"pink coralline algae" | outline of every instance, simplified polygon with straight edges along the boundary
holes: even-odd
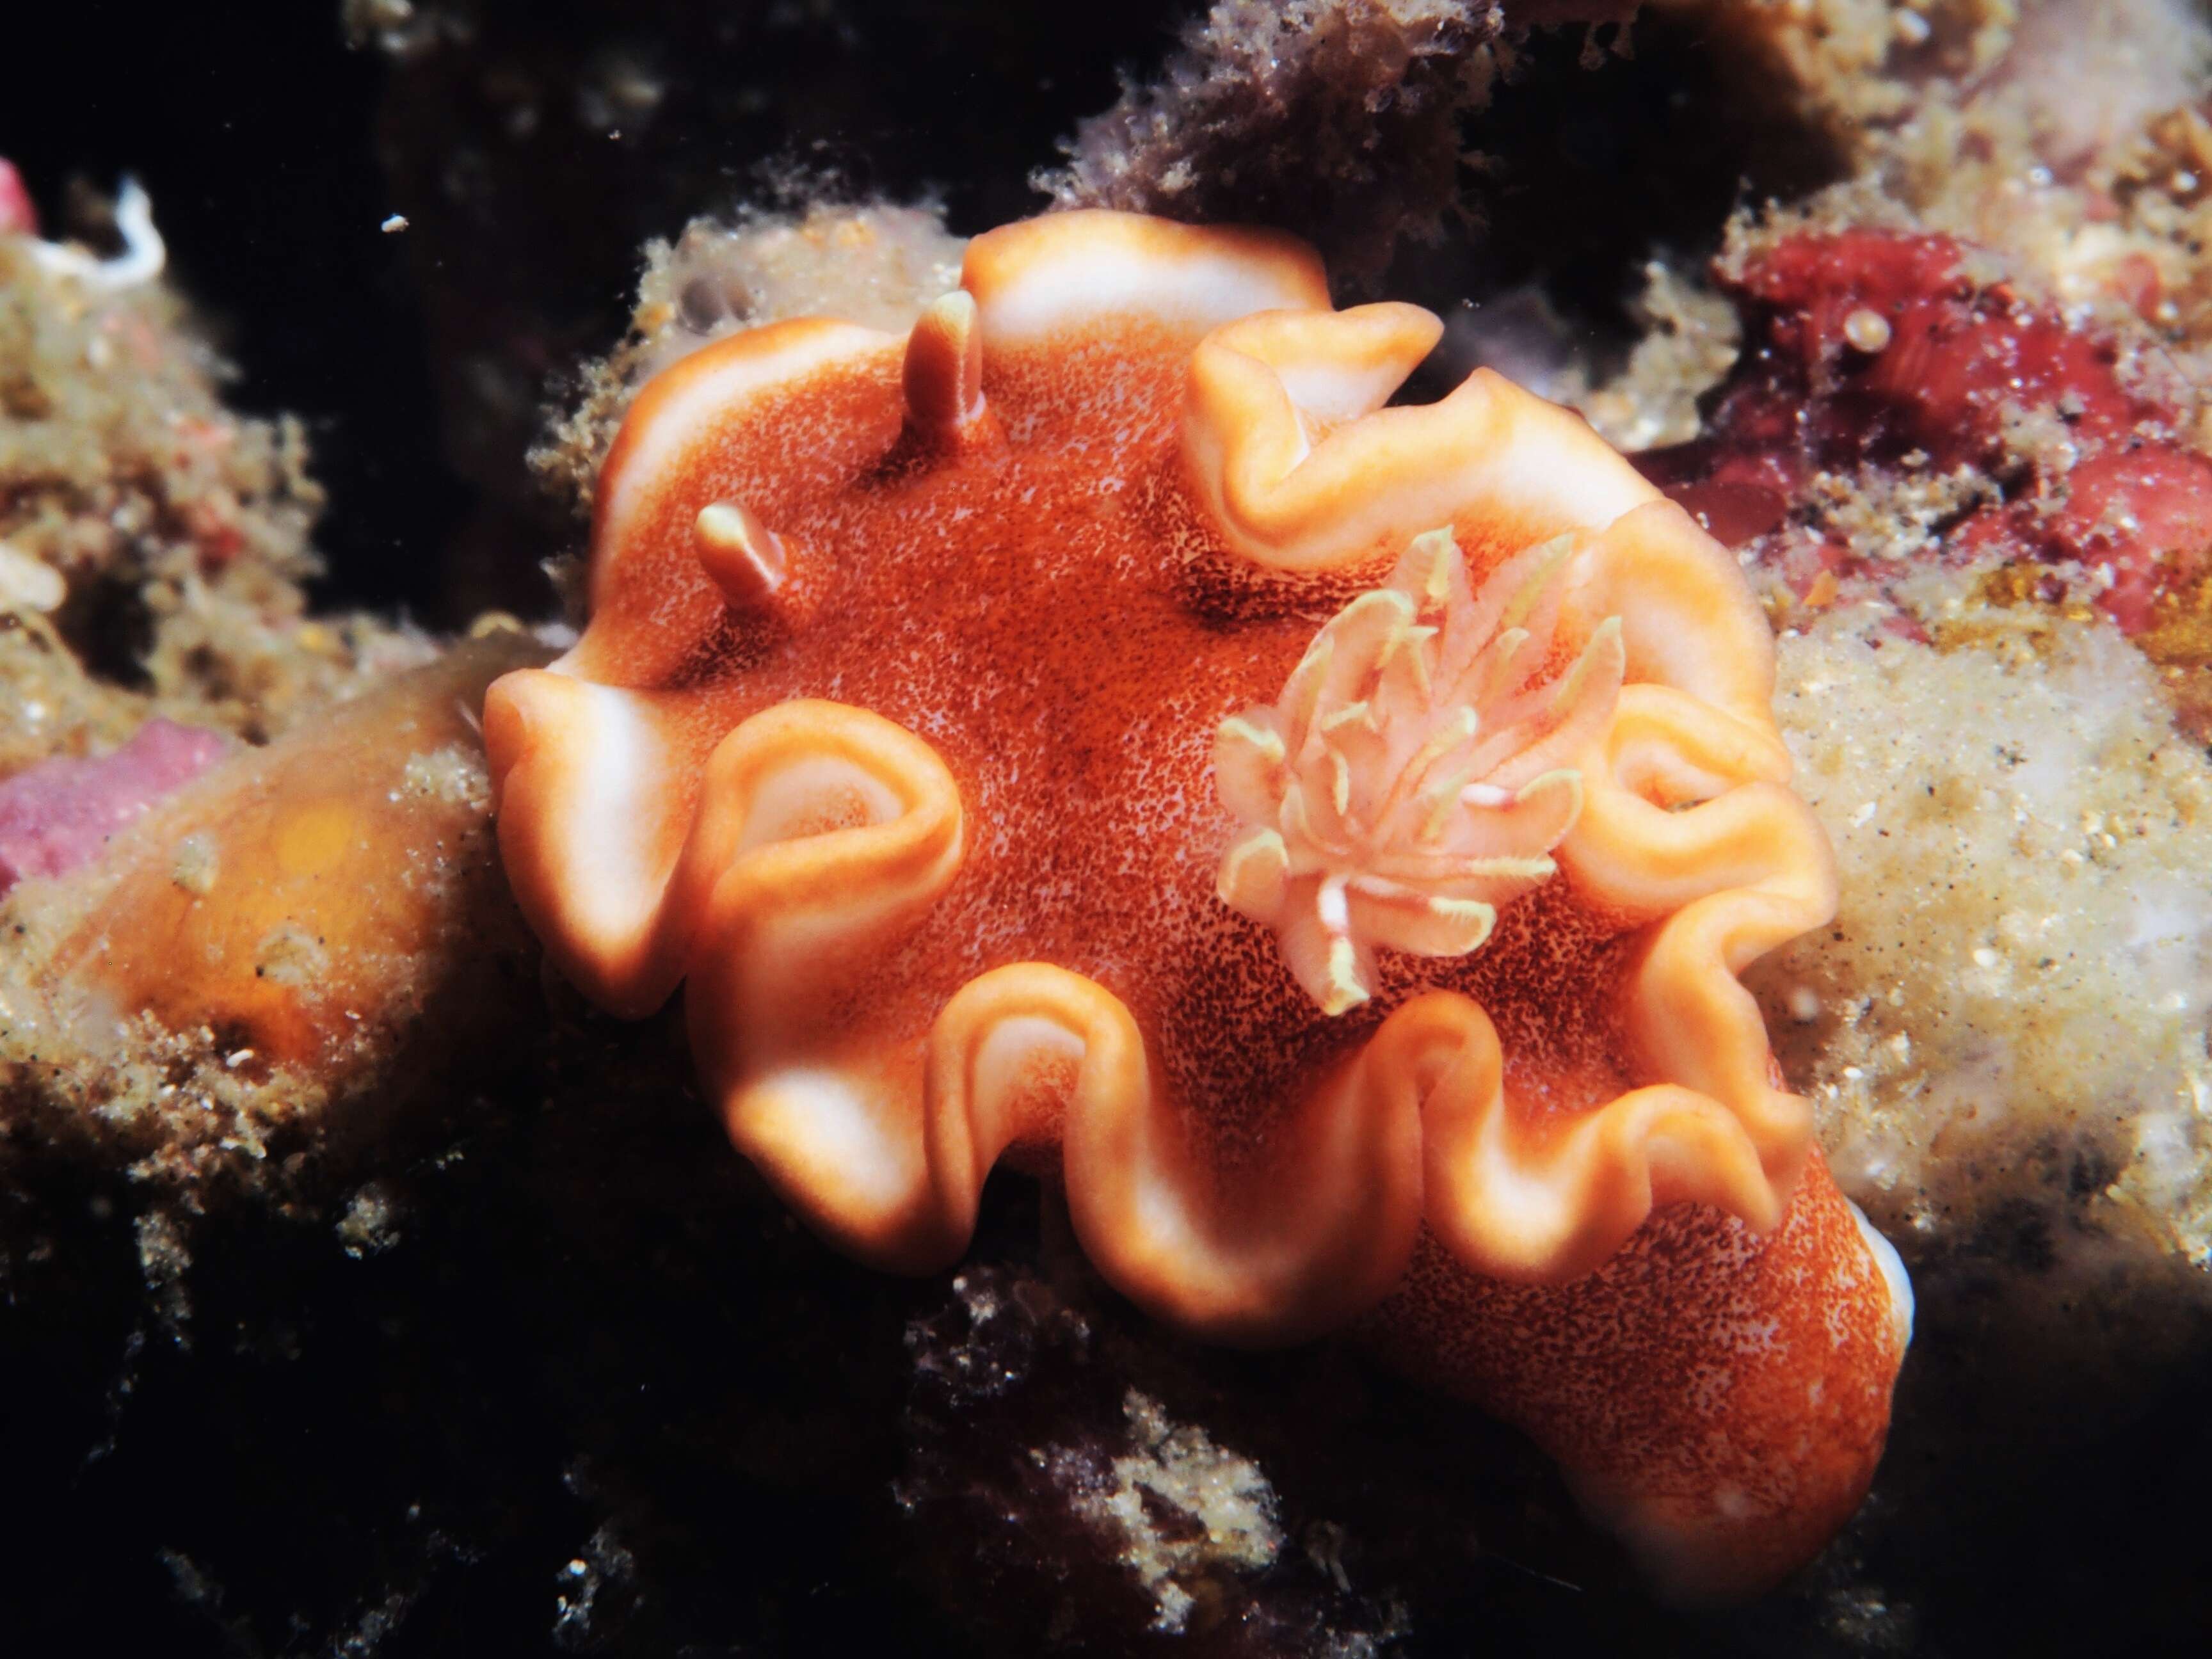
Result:
[[[145,724],[126,744],[106,757],[93,758],[56,757],[43,761],[0,782],[0,894],[26,878],[58,876],[95,859],[109,838],[227,752],[230,743],[220,733],[156,719]]]
[[[2212,538],[2212,462],[2177,434],[2182,411],[2130,386],[2120,370],[2118,342],[1971,273],[1971,247],[1946,237],[1856,229],[1787,236],[1723,279],[1746,313],[1752,348],[1695,442],[1644,458],[1644,470],[1725,542],[1740,544],[1779,526],[1819,472],[1850,475],[1871,464],[1925,477],[1966,470],[2007,486],[1965,507],[1942,540],[1949,555],[2102,568],[2096,602],[2131,637],[2156,632],[2207,573],[2204,549]],[[1792,587],[1803,598],[1823,573],[1860,574],[1867,561],[1833,539],[1784,549]],[[2021,447],[2019,433],[2039,419],[2050,435],[2041,447]]]
[[[16,167],[4,157],[0,157],[0,236],[38,234],[39,225],[35,207]]]

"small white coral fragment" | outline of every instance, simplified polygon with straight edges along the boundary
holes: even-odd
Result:
[[[1154,1630],[1177,1634],[1187,1629],[1200,1598],[1192,1592],[1208,1579],[1272,1566],[1284,1544],[1276,1495],[1262,1470],[1245,1457],[1216,1444],[1200,1426],[1176,1424],[1158,1401],[1132,1388],[1124,1397],[1124,1413],[1138,1449],[1113,1462],[1114,1487],[1081,1495],[1078,1510],[1122,1541],[1122,1558],[1155,1602]],[[1155,1515],[1155,1505],[1196,1525],[1188,1529],[1164,1527]]]
[[[162,273],[167,261],[166,243],[154,223],[150,198],[135,179],[124,177],[114,205],[114,225],[124,243],[124,251],[113,258],[101,258],[73,244],[40,240],[33,244],[33,257],[41,267],[55,276],[71,278],[96,291],[112,292],[152,282]]]
[[[44,613],[58,610],[67,597],[65,580],[46,562],[0,540],[0,612],[26,610]]]
[[[1611,719],[1626,665],[1619,619],[1604,620],[1564,673],[1550,674],[1565,571],[1576,550],[1572,538],[1558,538],[1510,559],[1472,592],[1463,557],[1447,528],[1415,538],[1385,586],[1358,596],[1322,629],[1273,706],[1253,708],[1221,723],[1215,743],[1216,781],[1224,805],[1248,826],[1223,855],[1217,891],[1236,910],[1276,930],[1291,971],[1327,1013],[1340,1014],[1370,998],[1378,945],[1428,957],[1465,957],[1488,940],[1498,908],[1554,873],[1550,853],[1574,826],[1583,801],[1577,758]]]

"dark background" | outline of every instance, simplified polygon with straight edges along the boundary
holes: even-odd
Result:
[[[582,361],[605,353],[626,325],[645,240],[678,234],[690,217],[812,191],[941,202],[954,230],[969,234],[1041,208],[1026,180],[1082,118],[1114,101],[1122,74],[1152,75],[1197,4],[1140,0],[1085,7],[988,0],[447,0],[455,27],[415,52],[349,46],[336,0],[252,0],[210,7],[96,0],[40,13],[35,58],[21,49],[0,109],[0,150],[21,169],[52,234],[68,230],[77,191],[111,192],[126,171],[146,184],[171,252],[171,274],[241,373],[233,395],[246,410],[304,416],[331,505],[316,538],[331,568],[318,596],[454,629],[489,605],[541,616],[551,604],[538,562],[575,545],[580,530],[532,483],[522,458]],[[1756,192],[1802,189],[1824,173],[1817,147],[1763,106],[1769,88],[1662,16],[1638,21],[1632,57],[1586,53],[1580,27],[1539,37],[1468,140],[1494,160],[1467,175],[1468,219],[1438,248],[1411,248],[1389,274],[1389,292],[1445,311],[1539,280],[1573,332],[1538,348],[1619,356],[1632,336],[1626,305],[1655,244],[1711,245],[1732,206]],[[1415,393],[1433,396],[1472,364],[1452,362],[1416,380]]]
[[[977,228],[1036,210],[1024,179],[1080,112],[1112,101],[1116,65],[1157,57],[1179,9],[1158,0],[1083,9],[912,0],[865,4],[487,3],[453,11],[472,20],[472,39],[443,43],[410,60],[347,45],[336,0],[258,0],[204,6],[95,0],[40,11],[35,55],[18,35],[0,114],[0,150],[22,171],[51,234],[68,228],[71,180],[109,194],[126,171],[144,182],[171,252],[171,270],[242,373],[234,393],[246,410],[303,416],[331,505],[317,538],[331,567],[325,596],[455,625],[479,602],[529,600],[514,579],[551,549],[514,546],[532,528],[520,452],[557,373],[613,343],[626,322],[643,241],[764,191],[769,176],[802,167],[901,199],[938,194],[958,225]],[[595,93],[628,69],[663,88],[649,111]],[[458,536],[471,568],[459,583],[441,564]],[[394,212],[411,222],[402,235],[378,228]]]

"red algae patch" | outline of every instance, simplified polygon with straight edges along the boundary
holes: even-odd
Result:
[[[2212,544],[2212,463],[2183,440],[2184,410],[2132,389],[2122,380],[2120,344],[1997,283],[1978,279],[1973,254],[1952,239],[1877,229],[1788,232],[1723,267],[1723,287],[1746,312],[1747,352],[1698,441],[1645,458],[1647,471],[1729,540],[1778,530],[1799,501],[1830,501],[1815,535],[1778,550],[1792,589],[1807,599],[1822,576],[1880,575],[1881,558],[1900,551],[1852,522],[1873,471],[1913,492],[1925,546],[1955,559],[1993,558],[2080,567],[2094,604],[2134,635],[2152,627],[2168,596],[2189,591]],[[1899,504],[1885,499],[1865,507],[1875,517]]]

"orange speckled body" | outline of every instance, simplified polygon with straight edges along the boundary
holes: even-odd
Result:
[[[1497,947],[1462,961],[1395,974],[1389,994],[1348,1018],[1328,1018],[1279,970],[1272,939],[1215,900],[1213,872],[1231,823],[1213,798],[1212,740],[1219,720],[1281,683],[1313,638],[1316,618],[1355,587],[1343,577],[1267,595],[1207,593],[1194,568],[1192,512],[1176,478],[1176,422],[1189,337],[1133,324],[994,355],[986,389],[1007,438],[952,465],[877,471],[900,434],[899,349],[778,391],[747,415],[747,431],[778,434],[768,450],[708,441],[656,482],[654,512],[630,529],[635,545],[684,547],[698,503],[742,498],[795,547],[793,626],[730,617],[691,559],[642,568],[659,581],[621,586],[569,660],[573,672],[605,684],[647,688],[675,754],[672,775],[696,788],[714,744],[748,716],[797,697],[823,697],[865,708],[927,739],[952,775],[972,826],[958,881],[858,994],[919,1079],[920,1044],[939,1010],[970,978],[1009,961],[1046,960],[1098,981],[1131,1007],[1168,1079],[1204,1132],[1251,1146],[1309,1078],[1361,1048],[1389,1012],[1425,983],[1462,988],[1531,1040],[1507,1048],[1530,1107],[1564,1113],[1626,1087],[1600,997],[1562,998],[1559,983],[1617,974],[1623,942],[1582,922],[1567,898],[1536,899]],[[1462,541],[1516,550],[1541,526],[1504,531],[1474,520]],[[652,627],[622,626],[649,608]]]
[[[1052,342],[994,362],[987,389],[1010,439],[950,466],[875,472],[901,432],[896,342],[866,363],[781,390],[747,423],[788,435],[769,455],[715,445],[665,483],[654,521],[635,530],[641,544],[684,545],[698,502],[742,498],[796,548],[792,601],[805,619],[792,627],[725,618],[720,596],[701,577],[656,598],[653,630],[592,627],[574,657],[575,672],[603,684],[652,687],[672,713],[679,777],[699,779],[714,744],[747,716],[796,697],[824,697],[867,708],[928,740],[956,781],[971,832],[958,881],[867,986],[874,1023],[919,1040],[943,1004],[971,977],[1008,961],[1048,959],[1108,984],[1151,1028],[1191,1032],[1160,1045],[1160,1060],[1197,1095],[1242,1112],[1362,1035],[1322,1017],[1276,974],[1224,971],[1241,953],[1267,969],[1273,951],[1212,898],[1218,836],[1210,770],[1213,725],[1259,686],[1278,683],[1312,637],[1313,622],[1301,613],[1228,624],[1189,603],[1170,530],[1176,402],[1188,340],[1133,327],[1098,341]],[[660,654],[671,641],[703,638],[704,676]],[[1263,1056],[1219,1032],[1267,1032],[1279,1048]],[[1204,834],[1160,834],[1198,819]]]
[[[495,685],[484,715],[509,877],[556,962],[603,1005],[641,1015],[682,985],[695,1053],[733,1139],[813,1225],[863,1260],[923,1272],[957,1259],[987,1172],[1003,1154],[1064,1179],[1077,1235],[1109,1281],[1165,1319],[1228,1341],[1294,1340],[1376,1309],[1398,1361],[1528,1425],[1685,1593],[1755,1585],[1802,1559],[1863,1492],[1880,1436],[1787,1401],[1750,1367],[1669,1421],[1692,1439],[1744,1411],[1793,1444],[1789,1538],[1732,1577],[1708,1559],[1717,1534],[1644,1538],[1632,1466],[1649,1462],[1662,1516],[1680,1479],[1646,1413],[1589,1409],[1559,1340],[1577,1332],[1630,1395],[1674,1384],[1638,1376],[1711,1276],[1723,1303],[1746,1261],[1850,1216],[1817,1169],[1803,1103],[1777,1087],[1762,1025],[1735,971],[1832,909],[1829,862],[1771,724],[1771,643],[1730,559],[1573,418],[1485,374],[1430,410],[1379,407],[1436,338],[1435,319],[1405,306],[1333,313],[1311,254],[1281,239],[1073,213],[979,238],[963,282],[904,339],[809,320],[740,334],[667,371],[641,392],[603,475],[586,634],[566,659]],[[1885,1402],[1902,1346],[1892,1283],[1864,1244],[1798,1283],[1810,1317],[1840,1316],[1852,1334],[1806,1376]],[[1594,1322],[1608,1278],[1675,1237],[1698,1262],[1650,1308]],[[1493,716],[1519,734],[1504,761],[1480,746]],[[1531,1356],[1521,1370],[1466,1363],[1500,1345]],[[1682,1217],[1724,1212],[1734,1231],[1701,1234]],[[1735,1340],[1700,1314],[1682,1343]],[[1340,817],[1397,802],[1365,830]],[[1473,666],[1453,640],[1497,642]]]
[[[1881,1454],[1889,1420],[1891,1385],[1910,1334],[1894,1296],[1902,1279],[1886,1245],[1875,1245],[1816,1157],[1778,1231],[1763,1237],[1709,1206],[1680,1206],[1658,1214],[1596,1272],[1562,1286],[1518,1286],[1469,1274],[1432,1243],[1420,1249],[1406,1281],[1370,1322],[1379,1348],[1407,1374],[1520,1425],[1562,1464],[1584,1507],[1621,1534],[1657,1580],[1680,1600],[1728,1599],[1777,1580],[1811,1557],[1858,1507]]]

